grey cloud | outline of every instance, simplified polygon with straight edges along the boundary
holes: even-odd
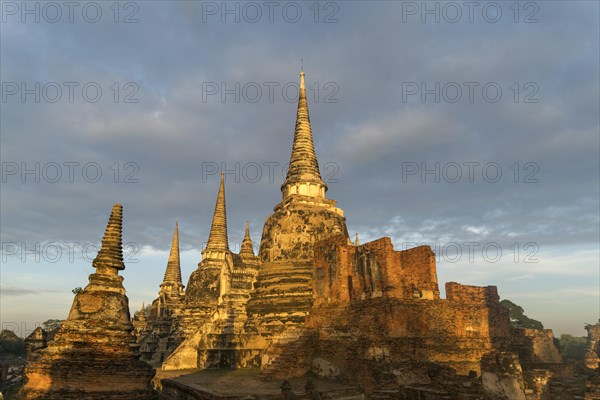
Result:
[[[25,288],[17,288],[12,287],[8,288],[1,288],[0,290],[0,294],[4,296],[22,296],[38,294],[40,293],[37,291]]]

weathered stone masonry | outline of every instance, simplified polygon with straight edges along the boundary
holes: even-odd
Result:
[[[24,373],[26,382],[20,393],[20,398],[24,400],[42,399],[47,400],[149,400],[157,398],[150,385],[155,372],[149,365],[140,360],[129,312],[128,301],[119,271],[124,269],[121,238],[122,206],[117,204],[113,207],[99,253],[93,262],[96,272],[89,277],[89,283],[83,291],[75,296],[69,316],[48,346],[31,352]]]

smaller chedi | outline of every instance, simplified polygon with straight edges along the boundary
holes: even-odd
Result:
[[[180,263],[178,227],[178,222],[176,224],[166,270],[157,298],[151,303],[149,315],[147,317],[145,307],[135,316],[133,321],[140,346],[141,359],[152,364],[161,363],[181,342],[171,335],[171,331],[175,327],[175,323],[182,310],[184,303],[184,286],[182,282]]]
[[[68,317],[48,347],[30,352],[24,371],[25,383],[18,397],[23,400],[43,399],[48,400],[153,400],[157,398],[150,384],[155,372],[149,365],[140,360],[129,312],[128,300],[122,283],[124,278],[117,272],[124,269],[122,246],[122,206],[118,204],[113,207],[99,253],[93,262],[96,272],[89,276],[89,283],[81,293],[76,294]]]

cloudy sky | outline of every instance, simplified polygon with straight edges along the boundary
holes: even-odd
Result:
[[[74,287],[85,286],[112,204],[124,205],[125,283],[133,309],[155,298],[165,268],[174,224],[179,221],[184,280],[196,268],[209,228],[221,169],[225,170],[230,246],[238,249],[247,219],[254,239],[258,243],[264,221],[278,202],[293,135],[299,69],[304,65],[315,146],[329,194],[346,213],[348,229],[363,242],[389,235],[398,250],[427,243],[437,252],[439,284],[451,281],[479,285],[498,285],[500,295],[523,306],[527,314],[560,333],[584,334],[583,323],[597,321],[600,312],[599,261],[599,3],[594,1],[470,2],[204,2],[196,1],[82,2],[72,8],[62,3],[2,2],[1,36],[1,155],[2,161],[0,322],[24,335],[46,319],[67,317]]]

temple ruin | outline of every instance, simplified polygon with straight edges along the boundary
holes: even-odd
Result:
[[[321,176],[315,151],[306,95],[305,75],[302,70],[293,142],[288,173],[281,187],[282,198],[264,224],[259,251],[255,257],[247,228],[240,254],[232,253],[228,245],[225,191],[225,180],[222,173],[208,241],[197,269],[191,274],[184,295],[179,279],[177,300],[168,304],[155,299],[140,338],[144,358],[164,371],[218,368],[261,368],[261,380],[279,380],[311,374],[320,377],[358,383],[368,393],[392,385],[430,382],[431,369],[444,368],[459,377],[487,375],[487,385],[505,390],[495,378],[505,373],[500,370],[508,359],[515,369],[553,368],[562,362],[551,331],[519,330],[512,329],[507,309],[501,306],[496,286],[468,286],[453,282],[445,284],[446,298],[441,298],[437,277],[435,255],[428,245],[400,251],[395,250],[389,237],[362,244],[349,238],[344,211],[326,195],[328,188]],[[525,371],[517,385],[524,391],[545,379]],[[165,277],[178,275],[169,273],[176,248],[174,240]],[[171,316],[167,324],[159,311]]]
[[[480,398],[546,400],[553,383],[569,375],[550,330],[514,329],[495,286],[471,286],[453,282],[445,283],[445,298],[441,298],[434,253],[428,245],[398,251],[388,236],[364,244],[350,239],[343,210],[327,194],[328,188],[321,176],[314,146],[306,94],[305,75],[302,70],[292,149],[287,177],[281,186],[282,199],[264,223],[258,254],[255,254],[247,223],[239,254],[229,248],[224,174],[221,174],[210,232],[199,262],[184,287],[181,273],[178,222],[175,226],[164,277],[155,300],[130,320],[127,300],[118,271],[124,268],[121,249],[121,206],[115,205],[88,286],[76,296],[70,314],[53,341],[46,342],[43,332],[36,332],[26,370],[27,383],[22,391],[22,399],[154,399],[148,384],[153,375],[151,365],[166,374],[184,370],[224,370],[232,373],[222,378],[228,388],[235,386],[235,369],[260,370],[257,375],[244,381],[278,392],[262,398],[296,398],[295,390],[304,384],[304,398],[319,399],[326,389],[328,398],[476,399]],[[154,381],[161,391],[161,399],[247,398],[243,386],[233,393],[218,394],[189,379],[164,378]],[[598,325],[588,327],[591,345],[586,358],[589,368],[598,367]],[[556,383],[554,393],[571,393],[569,386]],[[597,369],[588,379],[592,388],[598,380]],[[209,385],[219,381],[207,376],[197,378]]]

